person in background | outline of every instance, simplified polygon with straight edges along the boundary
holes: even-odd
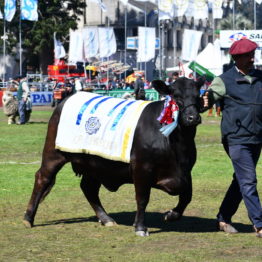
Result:
[[[83,85],[80,79],[79,78],[75,78],[74,84],[75,86],[75,90],[76,92],[83,91]]]
[[[30,94],[30,92],[26,77],[18,76],[14,78],[19,84],[17,92],[18,107],[18,111],[20,120],[17,124],[22,125],[26,123],[28,119],[26,119],[27,104]]]
[[[179,77],[179,73],[180,72],[176,71],[172,73],[172,83],[174,83]]]
[[[229,51],[234,61],[234,66],[218,77],[214,79],[208,91],[203,97],[204,103],[204,107],[211,107],[216,101],[220,101],[222,106],[222,118],[221,122],[222,140],[225,150],[230,158],[234,169],[233,180],[227,191],[217,214],[217,223],[218,229],[227,233],[237,233],[238,231],[232,226],[231,221],[232,217],[236,212],[241,201],[243,199],[248,212],[248,216],[252,223],[257,237],[262,238],[262,210],[257,188],[256,166],[260,157],[262,145],[262,71],[254,69],[254,54],[258,44],[248,39],[241,39],[232,44]]]
[[[138,74],[137,72],[136,77],[134,92],[135,98],[137,100],[145,100],[146,97],[145,96],[144,81],[143,82],[141,74]]]

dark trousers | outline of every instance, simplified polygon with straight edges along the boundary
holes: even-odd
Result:
[[[217,214],[218,221],[222,221],[227,223],[231,223],[231,217],[235,214],[242,199],[243,199],[248,212],[249,217],[252,223],[258,228],[262,227],[262,210],[261,205],[258,194],[257,189],[256,167],[261,151],[262,144],[249,144],[245,145],[236,145],[230,146],[224,145],[226,151],[231,159],[234,169],[233,179],[231,184],[220,207],[218,215]]]
[[[26,106],[26,102],[22,99],[23,100],[19,100],[18,111],[19,111],[20,123],[23,124],[25,123],[25,114]]]

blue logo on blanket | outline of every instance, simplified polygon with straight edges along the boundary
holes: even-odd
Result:
[[[99,119],[96,117],[90,117],[86,122],[85,126],[86,132],[90,135],[97,133],[97,132],[99,129],[101,125]]]

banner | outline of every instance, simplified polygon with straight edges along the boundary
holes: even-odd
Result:
[[[38,14],[37,10],[38,4],[38,0],[21,0],[21,20],[38,21]]]
[[[174,8],[175,12],[174,15],[175,17],[179,17],[184,15],[187,9],[189,4],[189,0],[174,0]]]
[[[223,16],[223,10],[222,8],[223,0],[209,0],[209,2],[211,5],[212,12],[213,18],[214,19],[221,19]]]
[[[262,30],[220,30],[220,40],[221,48],[230,48],[233,42],[239,40],[243,38],[245,39],[246,38],[251,40],[255,42],[260,46],[258,47],[262,47]]]
[[[99,55],[99,43],[98,32],[98,28],[96,27],[86,27],[82,29],[83,35],[84,53],[84,55],[85,59],[89,59],[91,58],[98,57]]]
[[[69,53],[69,57],[68,59],[70,63],[82,62],[84,61],[83,48],[83,43],[82,30],[74,30],[76,31],[70,30],[70,34]]]
[[[204,19],[208,18],[208,7],[206,1],[207,0],[189,0],[189,3],[188,8],[185,13],[186,16],[194,17],[194,19]]]
[[[138,27],[138,42],[137,61],[140,62],[146,62],[155,57],[155,46],[154,44],[156,40],[155,28],[153,27]]]
[[[173,19],[174,13],[173,4],[173,0],[158,0],[159,17],[159,20],[172,19]]]
[[[100,27],[99,29],[98,27],[99,43],[99,54],[100,58],[107,57],[111,56],[112,54],[116,53],[116,41],[114,31],[112,27]]]
[[[190,61],[195,59],[198,53],[199,48],[202,35],[202,32],[194,30],[185,29],[184,32],[183,37],[182,52],[181,57],[183,60]]]
[[[54,52],[55,60],[58,59],[65,57],[66,53],[64,48],[61,42],[61,41],[56,39],[56,33],[54,33]],[[56,62],[55,63],[56,65]]]
[[[107,9],[104,3],[100,0],[91,0],[92,2],[96,2],[99,6],[103,12],[107,12]]]
[[[121,2],[125,5],[129,4],[128,3],[128,0],[120,0],[120,2]]]
[[[15,14],[16,10],[16,0],[5,0],[4,12],[5,20],[9,22],[12,20]]]

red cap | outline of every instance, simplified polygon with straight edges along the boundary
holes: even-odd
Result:
[[[241,54],[248,53],[255,50],[258,46],[257,43],[254,42],[248,39],[241,39],[239,40],[234,42],[231,46],[229,52],[229,54],[233,55],[237,55]]]

